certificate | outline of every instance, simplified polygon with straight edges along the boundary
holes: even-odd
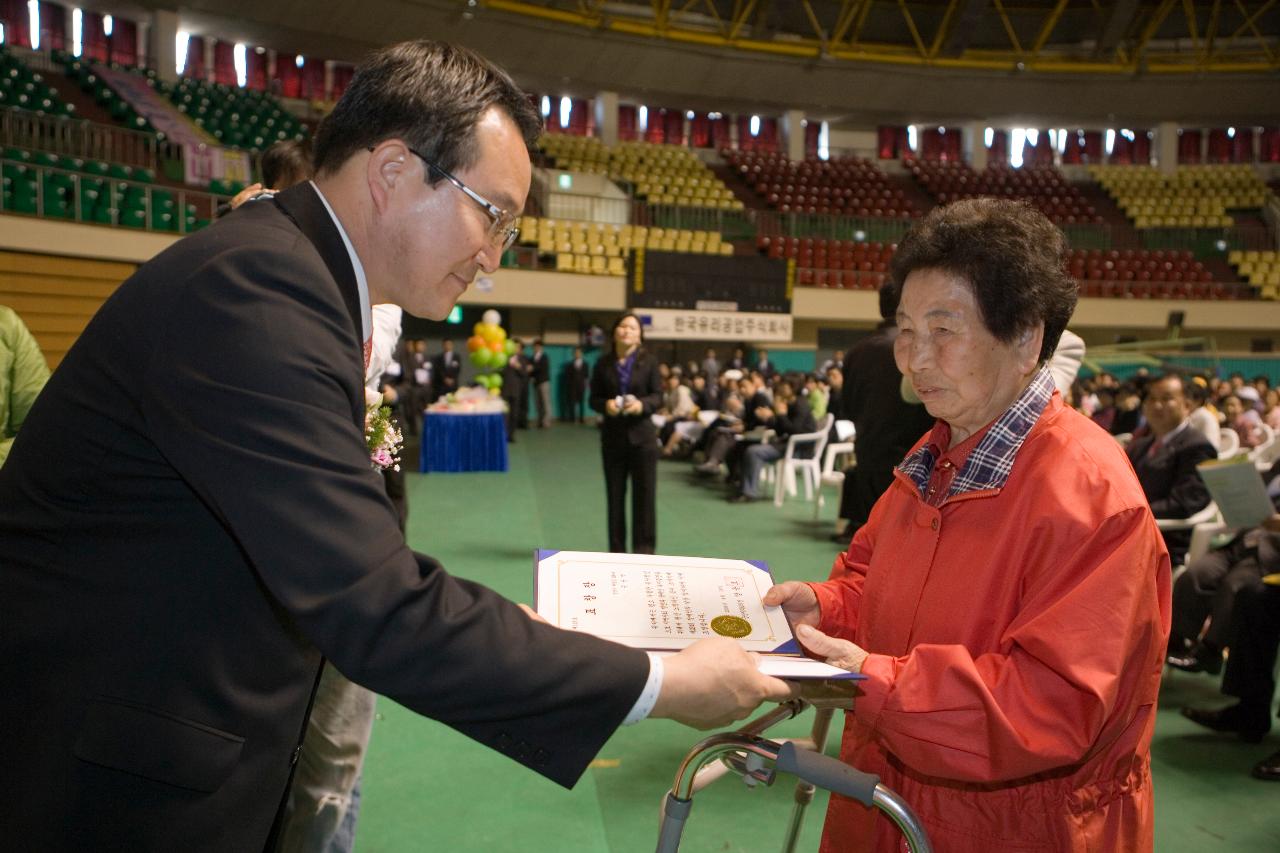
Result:
[[[765,563],[746,560],[540,550],[535,555],[535,610],[551,624],[658,653],[673,653],[703,638],[721,636],[735,639],[745,650],[758,653],[761,671],[778,677],[817,679],[835,678],[850,679],[859,675],[804,657],[781,607],[763,605],[762,598],[775,583]]]
[[[1252,460],[1244,453],[1234,458],[1227,460],[1208,460],[1197,465],[1197,471],[1208,489],[1223,518],[1224,523],[1231,528],[1255,528],[1276,512],[1267,494],[1266,487]]]

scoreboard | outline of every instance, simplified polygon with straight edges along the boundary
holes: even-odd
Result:
[[[627,304],[629,308],[729,311],[790,315],[795,275],[794,261],[753,256],[727,256],[647,251],[636,248],[628,262]]]

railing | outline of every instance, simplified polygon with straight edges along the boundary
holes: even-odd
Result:
[[[0,108],[0,145],[45,151],[59,155],[141,166],[157,171],[166,159],[181,162],[182,151],[180,146],[157,140],[154,134],[67,117],[53,117],[15,108]]]
[[[145,183],[96,176],[50,167],[22,164],[35,178],[35,208],[23,210],[13,200],[6,204],[0,195],[0,214],[32,215],[54,221],[123,227],[166,234],[184,235],[189,233],[186,220],[187,206],[194,205],[197,220],[213,220],[219,204],[227,200],[224,196],[186,190],[176,190]],[[71,182],[70,217],[51,213],[45,191],[45,175],[70,175]],[[82,181],[100,181],[107,196],[109,215],[105,221],[93,216],[93,211],[86,209],[81,187]],[[154,193],[164,193],[174,198],[175,228],[156,228],[152,218]],[[141,188],[143,201],[143,221],[141,225],[125,225],[122,221],[121,205],[128,189]]]
[[[1269,228],[1263,225],[1239,225],[1222,228],[1151,228],[1138,230],[1144,248],[1190,250],[1196,258],[1219,257],[1230,250],[1271,250],[1276,248],[1275,237]]]

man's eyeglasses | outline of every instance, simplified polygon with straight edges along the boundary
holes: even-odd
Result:
[[[410,152],[421,159],[429,168],[434,170],[483,209],[491,221],[487,234],[492,244],[499,244],[504,252],[514,244],[519,232],[516,215],[495,205],[474,191],[457,178],[434,163],[418,151],[409,148]]]

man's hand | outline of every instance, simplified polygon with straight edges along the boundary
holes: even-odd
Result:
[[[1274,514],[1263,521],[1261,527],[1271,532],[1280,532],[1280,514]]]
[[[765,701],[784,701],[795,696],[794,688],[781,680],[760,674],[754,658],[729,638],[710,638],[698,641],[680,652],[663,659],[664,673],[661,691],[650,716],[672,719],[697,729],[710,729],[724,726],[743,718]]]
[[[615,398],[608,398],[605,403],[605,412],[607,416],[617,416],[621,410]]]
[[[755,415],[758,420],[763,421],[771,421],[774,417],[774,410],[769,407],[762,406],[755,409]]]
[[[805,625],[815,627],[820,623],[820,609],[816,595],[808,584],[794,581],[790,581],[772,587],[764,596],[763,603],[767,606],[782,606],[784,612],[793,626]]]

